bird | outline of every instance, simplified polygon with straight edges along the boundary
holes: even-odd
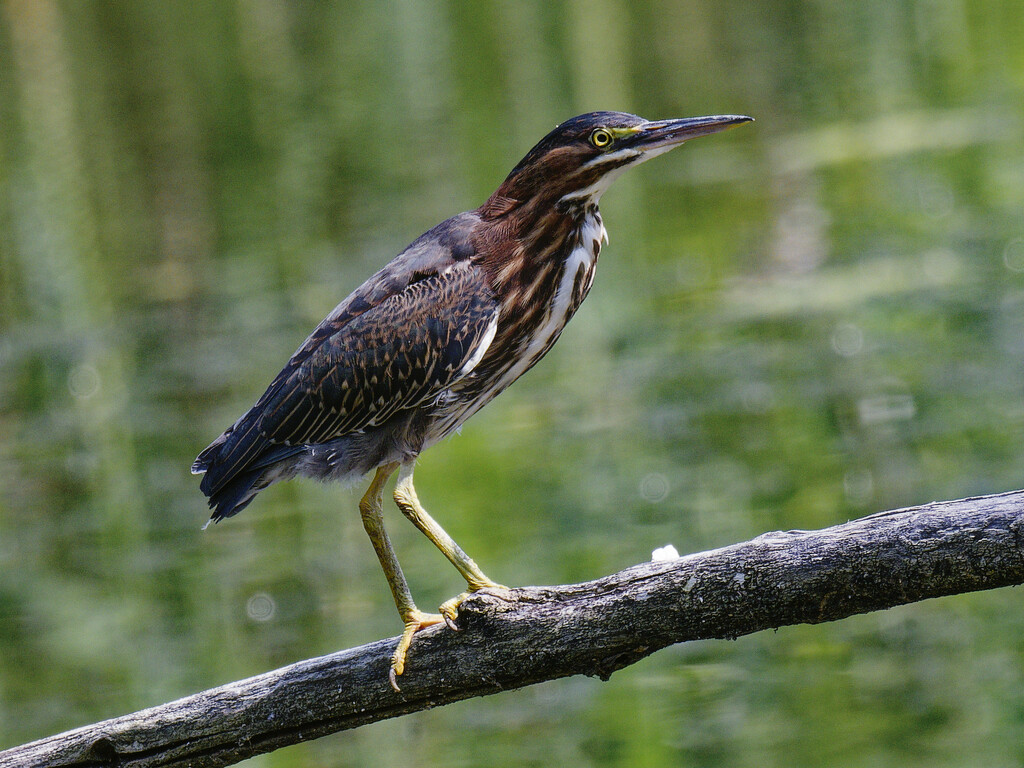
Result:
[[[445,220],[419,237],[342,301],[308,336],[252,407],[201,452],[191,467],[213,511],[208,524],[236,515],[272,484],[299,476],[347,483],[374,472],[359,505],[362,521],[388,582],[404,628],[390,661],[389,680],[396,691],[415,632],[441,622],[456,630],[458,607],[471,592],[506,589],[490,579],[425,510],[413,485],[414,462],[423,451],[448,436],[538,362],[550,350],[591,289],[600,250],[608,238],[598,205],[603,192],[627,169],[694,139],[753,120],[740,114],[651,121],[624,112],[598,111],[572,117],[554,128],[529,151],[480,207]],[[397,471],[393,499],[399,509],[445,556],[466,580],[467,590],[442,604],[435,615],[417,608],[383,523],[383,489]]]

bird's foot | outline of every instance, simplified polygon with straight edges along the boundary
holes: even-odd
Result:
[[[444,621],[448,624],[448,619],[442,615],[425,613],[414,608],[404,617],[405,625],[403,633],[393,654],[389,674],[390,685],[397,692],[401,692],[397,682],[397,677],[403,674],[408,651],[414,635],[420,629],[440,623]]]
[[[459,628],[456,622],[459,607],[463,601],[475,592],[483,589],[508,590],[508,587],[489,581],[483,582],[474,582],[469,584],[466,591],[442,603],[439,608],[439,612],[448,627],[454,631],[458,631]]]

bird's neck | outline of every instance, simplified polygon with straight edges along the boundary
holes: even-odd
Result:
[[[597,196],[567,199],[537,196],[525,201],[504,197],[501,188],[477,211],[481,219],[477,252],[482,254],[484,266],[491,275],[496,289],[532,281],[537,272],[557,271],[582,244],[596,256],[601,244],[607,237],[597,203]]]
[[[484,382],[491,388],[488,400],[509,385],[546,354],[588,294],[593,281],[597,259],[605,232],[596,201],[582,201],[567,205],[523,205],[504,216],[481,220],[475,249],[499,301],[500,310],[495,338],[474,373],[473,382]]]

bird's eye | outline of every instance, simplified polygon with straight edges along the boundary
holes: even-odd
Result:
[[[606,147],[612,143],[613,139],[612,135],[606,130],[602,128],[598,128],[593,131],[590,136],[590,141],[593,146],[597,148],[602,149]]]

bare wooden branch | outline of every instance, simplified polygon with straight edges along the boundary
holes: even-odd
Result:
[[[461,606],[459,633],[439,626],[424,631],[415,638],[400,694],[388,684],[388,662],[395,638],[295,664],[165,704],[0,752],[0,767],[27,766],[224,766],[280,747],[390,717],[575,674],[604,677],[668,645],[693,639],[730,638],[791,624],[822,622],[935,597],[1024,583],[1024,490],[881,513],[823,530],[769,533],[744,543],[663,562],[643,564],[585,584],[476,594]]]

